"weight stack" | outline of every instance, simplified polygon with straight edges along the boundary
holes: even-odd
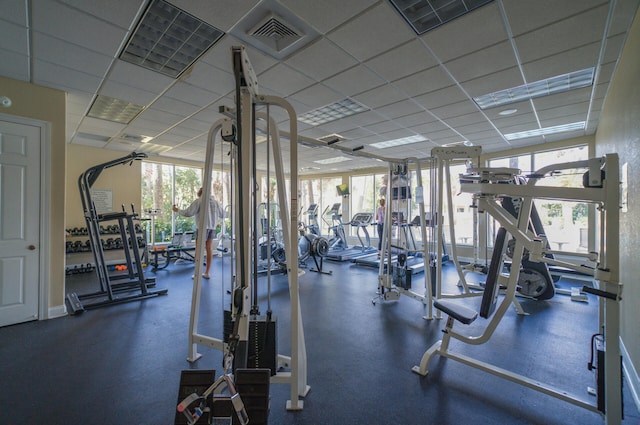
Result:
[[[411,288],[412,270],[398,265],[393,265],[392,274],[393,272],[393,284],[397,287],[407,290]]]
[[[596,370],[596,380],[597,402],[597,409],[604,414],[606,413],[605,386],[605,344],[604,340],[601,336],[595,338],[596,362],[597,362],[595,366]],[[624,412],[623,397],[623,390],[622,385],[625,381],[622,381],[621,384],[619,397],[621,405],[621,411]],[[622,356],[620,356],[620,369],[621,377],[623,373]]]
[[[269,407],[269,395],[271,371],[267,368],[253,368],[249,369],[237,369],[234,376],[236,389],[242,400],[251,425],[264,425],[268,424]],[[233,418],[233,425],[241,425],[235,414]]]
[[[255,316],[249,320],[248,357],[246,368],[256,369],[265,368],[271,370],[271,376],[275,375],[277,371],[277,340],[276,325],[277,319],[274,317],[269,318],[266,316]],[[233,333],[234,320],[232,319],[230,311],[224,310],[224,342],[229,343],[229,336]]]
[[[178,394],[178,398],[176,406],[185,399],[185,398],[194,393],[201,395],[215,382],[215,370],[183,370],[181,373],[180,384]],[[187,425],[187,420],[184,414],[176,409],[174,425]],[[195,424],[211,424],[211,410],[203,414]]]

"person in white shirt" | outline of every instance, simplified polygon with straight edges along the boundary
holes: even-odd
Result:
[[[210,279],[210,268],[211,266],[213,253],[212,248],[212,242],[215,236],[215,229],[220,218],[223,217],[223,211],[219,203],[212,194],[208,203],[208,219],[206,225],[206,236],[205,240],[206,256],[206,268],[202,277],[206,279]],[[198,217],[200,211],[202,191],[203,191],[202,186],[197,193],[198,198],[193,201],[187,208],[183,209],[178,208],[176,205],[173,205],[173,211],[186,217],[194,217],[197,224],[199,222]]]
[[[377,232],[379,237],[378,244],[378,257],[380,257],[384,226],[385,208],[385,199],[381,198],[379,201],[379,206],[376,211]]]

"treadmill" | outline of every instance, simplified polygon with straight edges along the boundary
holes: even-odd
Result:
[[[370,236],[368,232],[367,227],[371,222],[373,218],[373,213],[361,212],[355,214],[349,223],[344,223],[356,227],[356,232],[360,245],[334,249],[329,251],[325,258],[332,261],[352,261],[358,258],[369,255],[373,252],[377,257],[377,249],[370,244]],[[362,234],[364,235],[364,240]]]

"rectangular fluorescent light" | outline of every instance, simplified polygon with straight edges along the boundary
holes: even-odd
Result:
[[[459,17],[479,7],[492,1],[493,0],[390,0],[391,3],[409,24],[418,35],[422,34]]]
[[[369,108],[362,104],[350,98],[345,99],[337,102],[308,112],[298,116],[298,120],[307,124],[315,126],[339,119],[362,112],[369,110]]]
[[[129,124],[144,108],[144,106],[131,103],[127,101],[106,96],[98,95],[94,101],[86,116],[125,124]]]
[[[329,164],[333,164],[351,160],[351,158],[348,158],[340,156],[338,157],[331,158],[319,160],[312,161],[315,163],[326,165]]]
[[[473,98],[476,103],[482,110],[497,107],[526,100],[558,93],[589,86],[593,84],[595,68],[593,67],[566,74],[507,89],[479,96]]]
[[[368,146],[374,147],[380,149],[391,147],[404,145],[421,142],[427,140],[424,136],[416,135],[407,137],[380,142],[373,143]]]
[[[176,78],[192,64],[225,33],[218,29],[163,0],[152,0],[120,55],[120,59],[172,77]]]
[[[504,135],[505,138],[510,141],[519,139],[552,134],[577,130],[581,130],[585,128],[585,121],[582,121],[550,127],[519,132],[507,134]]]

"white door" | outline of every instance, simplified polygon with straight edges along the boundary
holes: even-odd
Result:
[[[40,252],[40,167],[41,127],[15,123],[0,119],[0,326],[4,326],[38,319],[39,306]]]

